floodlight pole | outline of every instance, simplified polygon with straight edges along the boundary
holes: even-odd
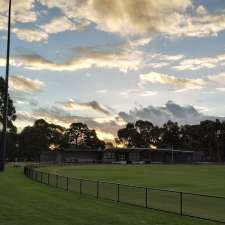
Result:
[[[8,20],[8,30],[7,45],[7,49],[6,68],[5,82],[4,93],[4,101],[3,120],[3,125],[1,141],[0,158],[0,172],[4,172],[5,168],[5,159],[7,135],[7,131],[8,113],[8,84],[9,76],[10,52],[10,48],[11,30],[11,0],[9,0]]]

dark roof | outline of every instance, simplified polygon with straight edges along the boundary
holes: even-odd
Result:
[[[188,153],[193,153],[194,151],[178,150],[177,148],[176,150],[174,149],[175,150],[169,149],[163,149],[157,148],[159,149],[149,148],[107,148],[109,149],[105,149],[104,152],[108,151],[115,152],[113,151],[124,152],[141,152],[145,151],[158,152],[160,151],[165,152],[170,152],[174,151],[172,152]]]
[[[104,150],[100,149],[81,149],[67,148],[69,149],[63,149],[58,151],[61,152],[59,151],[65,152],[101,152]]]
[[[159,149],[147,148],[117,148],[99,149],[79,149],[67,148],[69,149],[65,149],[54,151],[55,152],[122,152],[126,153],[133,152],[143,152],[147,151],[156,152],[172,152],[172,151],[176,153],[176,152],[189,154],[194,153],[194,151],[190,151],[175,149],[174,150],[170,149],[165,149],[157,148]]]

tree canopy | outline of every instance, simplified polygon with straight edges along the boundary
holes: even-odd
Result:
[[[93,130],[89,129],[87,125],[82,123],[72,123],[69,128],[65,131],[63,145],[65,147],[83,148],[87,148],[96,149],[101,148],[101,149],[105,148],[105,144],[103,141],[99,140],[95,131],[96,130]]]
[[[225,161],[225,121],[222,122],[218,120],[214,121],[206,120],[197,125],[180,125],[175,122],[169,121],[161,127],[155,126],[150,122],[140,120],[135,123],[129,123],[123,128],[118,131],[118,136],[117,143],[122,143],[126,147],[149,147],[154,146],[160,148],[170,148],[186,150],[203,151],[208,159],[208,160],[213,161],[219,161],[217,162]]]

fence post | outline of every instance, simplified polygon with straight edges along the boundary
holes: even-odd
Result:
[[[58,188],[58,175],[56,175],[56,188]]]
[[[41,172],[41,183],[43,183],[43,172]]]
[[[49,176],[49,172],[48,174],[48,186],[49,184],[50,179]]]
[[[180,214],[182,217],[183,213],[183,194],[184,193],[180,192]]]
[[[67,175],[66,182],[66,189],[68,193],[69,190],[69,177]]]
[[[117,202],[121,201],[120,200],[120,184],[117,184]]]
[[[80,194],[82,194],[82,179],[80,179]]]
[[[147,209],[148,207],[148,188],[146,186],[145,191],[145,202],[146,204],[145,203]]]
[[[99,199],[99,181],[97,181],[97,199]]]

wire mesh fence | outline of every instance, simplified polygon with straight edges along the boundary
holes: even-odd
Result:
[[[99,199],[107,199],[129,204],[157,210],[169,212],[178,214],[182,216],[189,216],[213,221],[218,222],[225,223],[225,197],[212,196],[199,194],[180,192],[168,190],[165,190],[147,187],[135,186],[113,183],[102,181],[97,181],[85,179],[81,179],[52,174],[40,171],[31,166],[24,167],[24,174],[30,178],[36,181],[72,192],[77,192],[81,194],[86,194],[94,196]]]

